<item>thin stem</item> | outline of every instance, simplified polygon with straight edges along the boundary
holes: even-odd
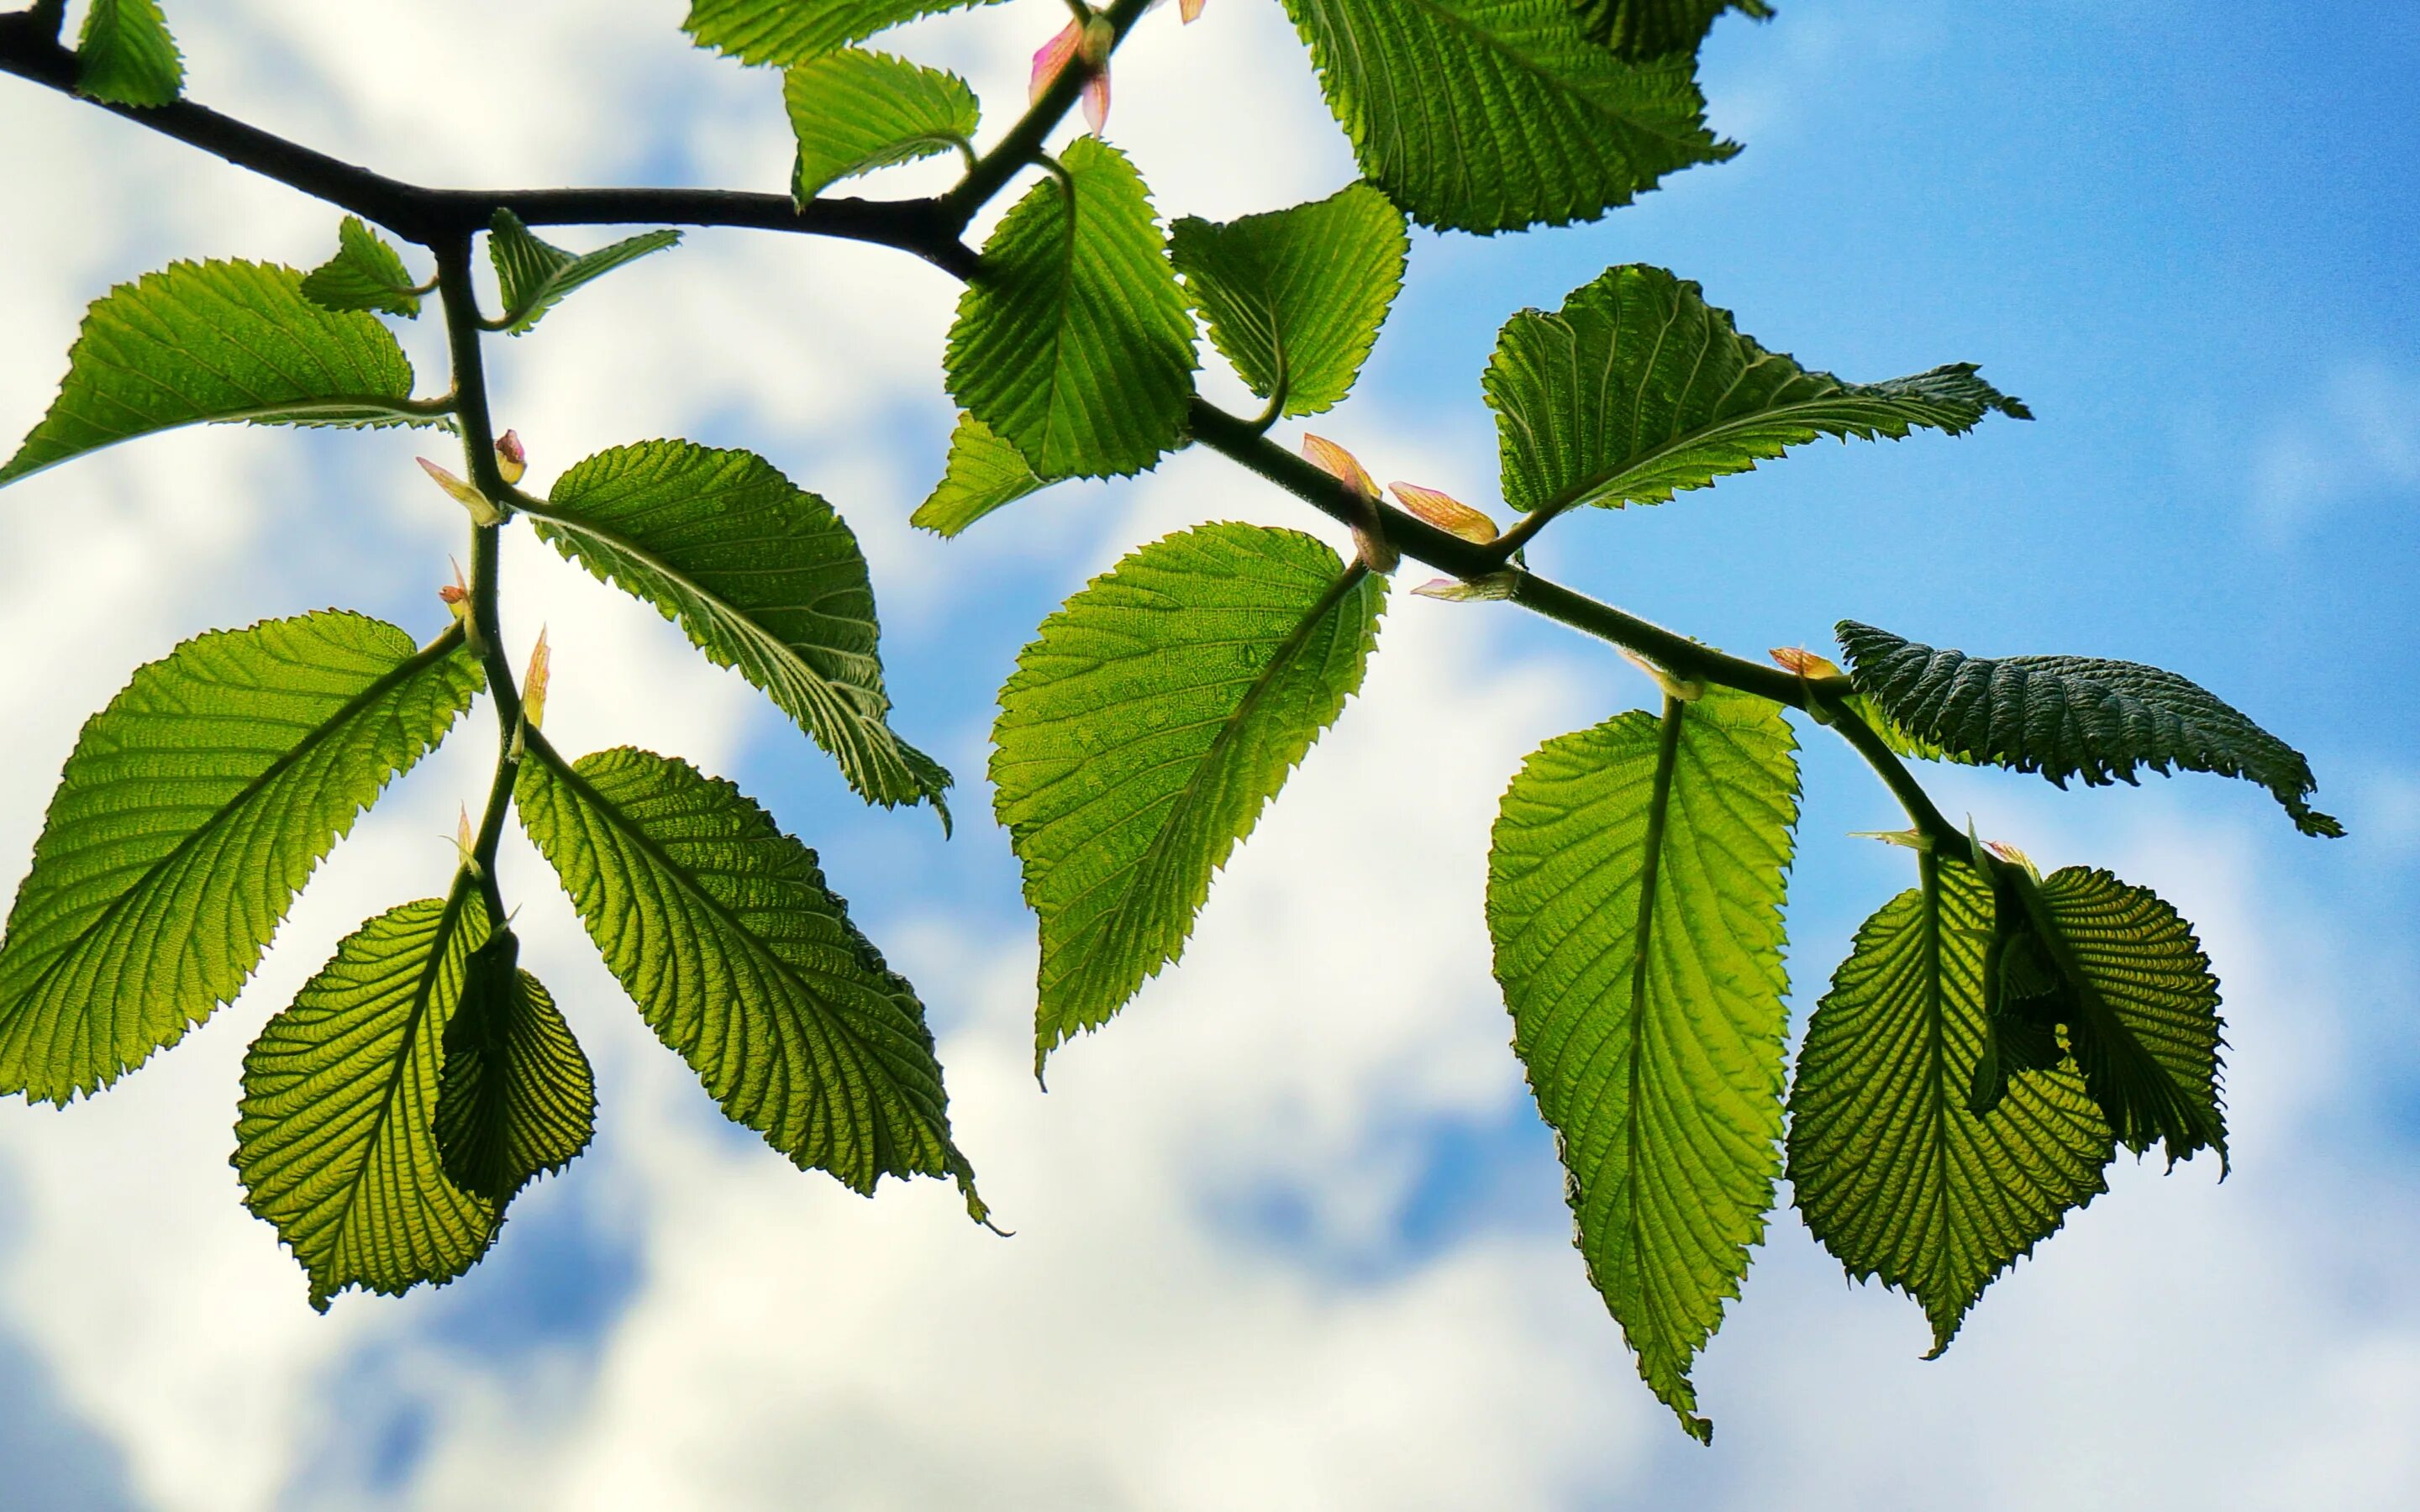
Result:
[[[1043,144],[1077,101],[1094,70],[1078,58],[1072,61],[993,148],[979,159],[964,178],[938,202],[953,239],[960,235],[976,213],[1020,170],[1039,161]],[[1151,0],[1117,0],[1101,14],[1112,28],[1111,55]],[[1106,58],[1099,68],[1109,67]]]
[[[1825,704],[1831,728],[1864,758],[1900,802],[1916,831],[1938,850],[1962,858],[1969,849],[1968,836],[1941,811],[1897,754],[1859,714],[1818,694]]]

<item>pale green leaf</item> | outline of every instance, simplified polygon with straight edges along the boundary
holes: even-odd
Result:
[[[1481,384],[1497,419],[1504,500],[1519,510],[1660,502],[1823,436],[1902,439],[1916,425],[1962,435],[1992,410],[2029,419],[2025,407],[1980,380],[1972,364],[1953,364],[1875,384],[1854,384],[1802,367],[1736,331],[1730,313],[1706,304],[1699,286],[1655,267],[1615,267],[1573,293],[1557,313],[1525,310],[1506,322]]]
[[[465,1273],[493,1242],[502,1209],[451,1182],[443,1170],[432,1122],[440,1098],[442,1041],[462,994],[466,962],[486,933],[486,915],[459,876],[449,899],[408,903],[372,919],[346,939],[288,1008],[272,1018],[245,1055],[234,1164],[253,1213],[273,1225],[307,1273],[312,1306],[320,1310],[349,1286],[396,1296],[422,1282],[441,1284]]]
[[[420,289],[406,269],[398,251],[358,217],[348,215],[339,225],[339,250],[334,257],[303,277],[300,289],[309,300],[325,309],[336,311],[374,311],[414,318],[420,311]]]
[[[801,1168],[823,1168],[858,1192],[871,1193],[881,1176],[954,1176],[978,1220],[984,1215],[967,1162],[951,1141],[940,1067],[915,993],[849,920],[845,903],[827,888],[815,856],[729,782],[703,776],[684,762],[627,748],[593,753],[569,765],[534,731],[516,793],[524,826],[559,875],[608,964],[663,1042],[686,1058],[729,1118],[756,1131]]]
[[[944,362],[952,397],[1047,477],[1126,475],[1148,468],[1182,440],[1195,365],[1193,321],[1167,257],[1145,188],[1124,154],[1089,135],[1073,143],[1062,159],[1066,177],[1039,181],[999,224],[985,250],[982,269],[961,298]]]
[[[1529,758],[1506,793],[1494,832],[1486,905],[1497,971],[1514,1022],[1513,1043],[1569,1174],[1566,1188],[1588,1271],[1636,1353],[1641,1375],[1696,1438],[1712,1441],[1687,1373],[1738,1288],[1763,1227],[1780,1162],[1785,1026],[1782,907],[1797,809],[1794,743],[1775,704],[1716,689],[1693,702],[1667,699],[1660,718],[1638,710],[1548,742]]]
[[[318,862],[385,786],[439,742],[482,685],[476,659],[464,651],[458,625],[421,650],[400,628],[356,614],[326,611],[199,636],[137,671],[127,687],[85,725],[62,776],[0,948],[0,1090],[60,1103],[110,1084],[235,996]]]
[[[834,181],[958,148],[968,151],[981,116],[978,102],[968,84],[958,76],[883,54],[844,48],[788,69],[783,95],[798,147],[792,192],[800,204],[814,198]]]
[[[594,1077],[588,1060],[547,991],[531,973],[518,968],[519,939],[508,930],[496,932],[468,958],[462,997],[443,1030],[443,1059],[432,1126],[445,1176],[455,1186],[492,1203],[500,1212],[527,1182],[541,1174],[559,1171],[582,1151],[593,1137],[596,1109]]]
[[[573,254],[536,238],[511,210],[499,208],[490,222],[489,249],[506,308],[496,327],[519,335],[529,332],[553,305],[583,285],[653,253],[677,244],[682,233],[670,229],[650,231],[585,254]]]
[[[752,64],[789,65],[803,62],[913,20],[978,5],[997,4],[1000,0],[693,0],[682,27],[700,44]]]
[[[1653,187],[1668,173],[1730,157],[1738,148],[1717,141],[1703,126],[1703,103],[1687,56],[1630,65],[1584,37],[1570,0],[1285,0],[1320,72],[1326,95],[1370,179],[1424,225],[1486,233],[1592,219]]]
[[[954,536],[993,511],[1048,486],[1052,481],[1037,474],[1023,455],[969,414],[961,414],[950,443],[944,476],[912,515],[909,523],[947,537]]]
[[[1025,897],[1039,917],[1041,948],[1036,1016],[1037,1061],[1078,1030],[1099,1026],[1182,950],[1214,874],[1360,682],[1384,603],[1383,579],[1345,566],[1325,544],[1295,532],[1223,522],[1175,533],[1133,552],[1046,620],[1002,689],[991,767],[997,812],[1023,866]]]
[[[183,61],[156,0],[91,0],[78,44],[77,92],[90,98],[120,105],[154,108],[178,100],[183,81]]]
[[[1357,184],[1323,200],[1223,224],[1187,217],[1171,226],[1171,255],[1196,306],[1207,317],[1211,338],[1253,392],[1265,399],[1284,392],[1283,416],[1303,416],[1329,409],[1346,398],[1400,287],[1408,246],[1403,212],[1367,184]]]
[[[1988,659],[1924,645],[1853,620],[1836,626],[1856,687],[1909,735],[1969,759],[2042,774],[2058,786],[2079,775],[2088,786],[2133,781],[2142,765],[2165,774],[2171,766],[2246,779],[2268,788],[2304,835],[2341,836],[2340,822],[2308,806],[2317,782],[2304,757],[2204,688],[2175,673],[2135,662],[2040,655]]]
[[[436,414],[411,401],[412,370],[392,332],[372,315],[325,310],[302,294],[301,272],[280,266],[239,261],[180,262],[115,289],[88,308],[57,399],[0,475],[4,485],[76,455],[138,436],[199,422],[327,424],[433,424]]]
[[[1931,1319],[1936,1354],[1948,1346],[1965,1314],[1989,1283],[2106,1187],[2102,1171],[2114,1153],[2114,1138],[2081,1077],[2070,1067],[2017,1074],[1989,1115],[1970,1112],[1966,1094],[1985,1044],[1984,955],[1994,918],[1991,893],[1969,868],[1925,852],[1919,857],[1923,881],[1869,918],[1807,1025],[1790,1100],[1788,1175],[1811,1232],[1857,1278],[1875,1277],[1916,1299]]]
[[[529,510],[537,532],[563,553],[675,619],[710,660],[741,672],[835,758],[853,788],[870,802],[891,805],[928,799],[947,817],[942,796],[952,780],[939,764],[892,733],[879,659],[876,609],[868,573],[854,534],[824,499],[799,489],[762,456],[660,440],[613,449],[583,460],[558,479],[543,510]]]
[[[1679,54],[1696,54],[1716,19],[1730,9],[1760,21],[1771,19],[1774,10],[1762,0],[1572,0],[1585,34],[1592,40],[1610,47],[1617,55],[1641,61]]]

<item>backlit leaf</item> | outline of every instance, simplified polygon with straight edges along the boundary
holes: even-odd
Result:
[[[1769,20],[1775,12],[1763,0],[1573,0],[1584,33],[1592,40],[1610,47],[1619,56],[1636,60],[1652,59],[1675,54],[1695,54],[1718,17],[1730,9],[1758,20]]]
[[[842,49],[788,69],[783,96],[799,148],[792,193],[800,203],[813,199],[834,182],[885,166],[910,162],[968,146],[979,125],[979,105],[963,78],[886,55],[854,49]]]
[[[1000,0],[692,0],[684,28],[700,44],[752,64],[789,65],[803,62],[915,19]]]
[[[1037,474],[1023,455],[969,414],[961,414],[950,443],[944,476],[910,517],[911,524],[947,537],[954,536],[993,511],[1048,486],[1051,481]]]
[[[536,238],[510,209],[498,208],[490,224],[489,250],[506,308],[498,325],[517,335],[528,332],[553,305],[583,285],[657,251],[677,244],[682,233],[673,229],[651,230],[586,254],[573,254]]]
[[[416,318],[420,309],[420,295],[397,251],[359,218],[348,215],[339,225],[339,250],[334,257],[303,277],[300,289],[309,300],[326,309],[337,311],[374,311]]]
[[[178,98],[183,81],[183,61],[156,0],[91,0],[77,48],[77,92],[114,104],[145,107],[166,105]]]
[[[502,1209],[537,1175],[560,1170],[583,1150],[593,1136],[596,1108],[593,1072],[583,1052],[546,990],[531,973],[518,968],[519,942],[509,930],[494,933],[467,960],[465,985],[458,1005],[444,1027],[442,1066],[432,1125],[445,1176],[456,1186]]]

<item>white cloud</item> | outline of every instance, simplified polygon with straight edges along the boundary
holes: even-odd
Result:
[[[2255,444],[2249,484],[2255,517],[2273,533],[2293,534],[2350,500],[2373,492],[2405,493],[2420,488],[2420,376],[2379,361],[2340,363],[2298,412],[2275,421]]]

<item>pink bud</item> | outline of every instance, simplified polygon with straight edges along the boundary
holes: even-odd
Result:
[[[469,510],[475,524],[483,527],[500,524],[504,517],[476,487],[425,457],[415,458],[426,473],[451,497]]]
[[[551,673],[551,654],[546,629],[542,626],[532,652],[524,676],[521,693],[522,716],[528,725],[535,729],[542,724]]]
[[[1071,20],[1064,27],[1033,54],[1029,82],[1029,105],[1037,103],[1075,56],[1083,33],[1083,23]]]
[[[1518,580],[1515,574],[1508,571],[1486,574],[1470,579],[1437,579],[1412,591],[1417,595],[1450,602],[1493,601],[1510,599],[1514,595]]]
[[[1365,501],[1373,502],[1380,498],[1379,489],[1367,471],[1351,453],[1335,443],[1318,436],[1307,433],[1303,440],[1303,455],[1315,466],[1344,483]]]
[[[1803,648],[1773,648],[1768,654],[1776,663],[1803,679],[1811,681],[1825,678],[1838,678],[1845,675],[1838,665],[1823,656],[1809,652]]]
[[[1410,513],[1430,524],[1474,544],[1486,545],[1497,539],[1497,532],[1495,522],[1482,513],[1437,490],[1398,482],[1388,485],[1399,502]]]
[[[458,617],[467,615],[470,592],[458,562],[453,562],[454,582],[439,587],[438,595]]]
[[[508,429],[495,442],[494,449],[499,473],[506,485],[517,485],[526,473],[526,454],[515,431]]]
[[[1182,23],[1190,24],[1200,17],[1207,0],[1180,0],[1180,9]]]

